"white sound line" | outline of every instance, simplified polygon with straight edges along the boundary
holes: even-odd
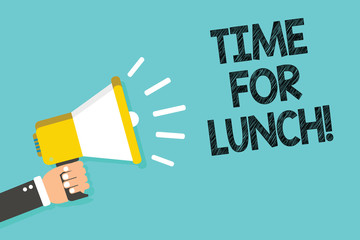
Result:
[[[144,92],[146,96],[148,96],[158,90],[167,85],[171,82],[171,79],[169,78],[167,78],[162,81],[156,84],[148,89]]]
[[[144,61],[144,58],[142,57],[140,57],[136,63],[131,69],[128,73],[128,76],[131,77],[134,75],[134,74],[138,69]]]
[[[156,117],[169,114],[178,112],[183,111],[187,110],[185,105],[182,105],[178,106],[165,109],[159,110],[153,112],[153,116]]]
[[[174,165],[174,162],[163,158],[155,155],[152,155],[152,160],[162,163],[171,167],[175,166]]]
[[[185,139],[185,134],[181,133],[177,133],[165,132],[156,132],[156,137],[161,138],[179,139]]]

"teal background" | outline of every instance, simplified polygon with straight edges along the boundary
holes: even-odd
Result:
[[[63,1],[56,3],[48,1],[1,1],[0,6],[0,88],[1,124],[0,192],[4,191],[44,174],[54,167],[45,165],[35,152],[32,136],[37,121],[72,111],[110,83],[111,77],[118,75],[125,82],[132,108],[140,115],[137,131],[140,138],[145,164],[143,168],[110,160],[83,158],[91,184],[90,197],[86,200],[41,208],[0,224],[0,239],[141,239],[359,239],[360,210],[358,145],[359,127],[358,94],[359,18],[357,1],[342,1],[334,3],[327,1],[178,1]],[[244,152],[215,157],[211,157],[206,120],[214,118],[219,145],[227,145],[224,118],[232,118],[235,130],[240,130],[239,117],[255,114],[263,123],[267,112],[274,111],[277,117],[283,110],[305,108],[308,118],[314,120],[314,107],[328,104],[331,108],[334,138],[332,142],[318,143],[315,130],[309,134],[311,144],[272,148],[260,137],[258,152],[248,149]],[[284,30],[284,20],[303,17],[306,25],[294,28],[294,32],[303,32],[305,40],[298,44],[308,46],[309,54],[281,57],[277,46],[274,57],[266,58],[262,49],[260,53],[261,60],[235,64],[231,57],[237,52],[235,34],[225,38],[228,64],[219,64],[216,39],[210,37],[209,30],[258,23],[269,38],[273,21],[280,20]],[[299,68],[301,79],[295,86],[304,94],[299,101],[290,96],[288,102],[280,102],[278,94],[273,104],[265,105],[257,104],[249,94],[240,94],[241,108],[232,108],[228,72],[248,69],[250,74],[258,68],[265,67],[274,71],[280,64],[292,64]],[[152,111],[185,103],[188,109],[184,112],[157,118],[152,118]],[[148,97],[143,94],[144,90],[167,77],[173,79],[170,85]],[[185,140],[156,139],[155,131],[183,132],[187,135]],[[286,135],[300,135],[297,119],[286,123]],[[146,61],[131,79],[127,77],[127,73],[141,55]],[[176,162],[173,168],[150,160],[153,153]],[[245,35],[247,52],[251,51],[251,32]],[[263,91],[268,87],[264,80]]]

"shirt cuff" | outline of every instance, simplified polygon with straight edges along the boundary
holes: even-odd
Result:
[[[46,189],[41,177],[39,176],[38,176],[34,178],[34,181],[38,192],[43,206],[49,206],[51,203],[48,195],[46,191]]]

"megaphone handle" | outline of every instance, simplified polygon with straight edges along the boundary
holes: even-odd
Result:
[[[64,188],[65,191],[68,199],[69,201],[73,201],[78,200],[83,198],[88,197],[88,194],[82,193],[83,192],[78,192],[74,194],[71,194],[69,191],[69,189]],[[56,167],[63,166],[61,165],[69,164],[75,162],[79,160],[79,158],[75,158],[77,159],[74,159],[59,163],[56,164]],[[60,176],[62,182],[66,182],[62,179],[62,175],[64,174],[63,172]]]

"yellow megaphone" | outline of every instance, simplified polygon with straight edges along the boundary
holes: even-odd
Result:
[[[35,126],[36,132],[33,136],[38,156],[42,157],[45,164],[59,166],[76,161],[81,157],[91,157],[130,161],[136,164],[141,163],[141,156],[133,127],[137,125],[139,121],[138,115],[134,112],[129,112],[121,82],[119,77],[113,77],[111,80],[112,84],[109,85],[75,110],[69,113],[37,122]],[[73,201],[88,196],[83,193],[70,194],[66,188],[66,192],[69,200]]]

